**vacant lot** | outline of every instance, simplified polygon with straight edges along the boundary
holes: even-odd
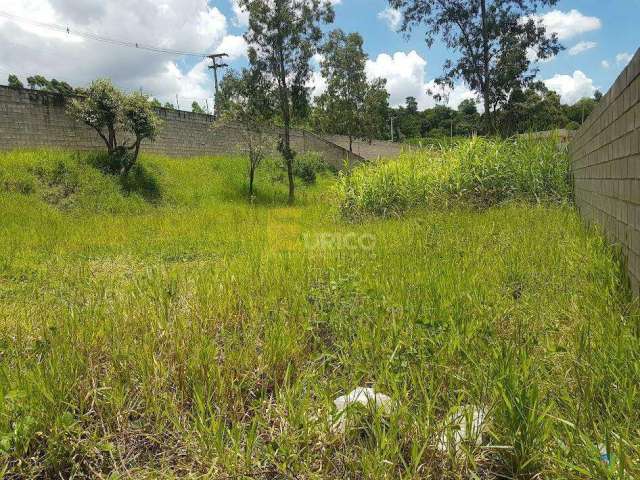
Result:
[[[9,477],[171,478],[184,476],[221,478],[636,478],[640,475],[640,355],[638,310],[630,298],[615,254],[596,233],[584,227],[556,183],[547,199],[545,186],[521,187],[529,193],[493,196],[494,183],[484,183],[475,202],[465,198],[475,189],[468,177],[445,183],[453,201],[421,202],[420,186],[371,167],[346,181],[323,172],[314,186],[299,185],[297,206],[286,207],[286,186],[276,165],[264,165],[257,180],[258,196],[252,204],[246,199],[245,165],[237,158],[170,159],[146,156],[125,182],[101,172],[101,158],[45,151],[0,154],[0,445],[2,467]],[[369,386],[393,399],[388,411],[353,412],[345,432],[333,427],[333,399],[359,386]],[[486,413],[479,442],[441,442],[442,433],[451,432],[450,413],[465,405]],[[398,194],[400,200],[375,198],[375,182]],[[502,169],[487,171],[469,160],[470,172],[484,179]],[[602,447],[609,451],[610,465],[600,460]]]

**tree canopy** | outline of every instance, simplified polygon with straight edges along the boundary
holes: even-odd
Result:
[[[561,48],[556,34],[547,32],[541,22],[536,20],[535,14],[539,8],[556,4],[558,0],[389,0],[390,6],[401,11],[403,18],[403,30],[407,32],[418,26],[426,29],[425,40],[430,47],[437,37],[450,49],[458,54],[458,59],[445,61],[442,75],[435,80],[440,90],[432,93],[438,99],[444,97],[457,79],[461,79],[483,99],[486,130],[492,134],[495,130],[493,112],[508,101],[511,92],[518,88],[523,89],[536,78],[537,68],[531,66],[534,60],[546,59],[558,53]]]

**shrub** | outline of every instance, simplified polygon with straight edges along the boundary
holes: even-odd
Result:
[[[127,95],[118,90],[109,80],[101,79],[93,82],[87,91],[85,97],[72,100],[68,110],[70,114],[95,130],[105,143],[115,173],[127,175],[137,160],[139,154],[141,143],[144,139],[154,140],[160,123],[147,96],[137,92]],[[134,136],[132,140],[118,138],[127,134]]]
[[[423,206],[442,206],[454,201],[461,201],[476,206],[485,207],[509,200],[522,200],[534,202],[567,200],[571,192],[569,177],[569,163],[565,149],[559,147],[556,138],[542,140],[523,138],[504,140],[489,140],[481,138],[473,138],[464,142],[402,153],[395,161],[361,166],[350,173],[342,176],[338,186],[341,211],[348,217],[370,214],[383,216],[396,215],[409,208]]]
[[[329,168],[325,162],[321,154],[317,152],[306,152],[297,156],[294,163],[294,174],[307,184],[314,184],[318,173],[325,171]]]

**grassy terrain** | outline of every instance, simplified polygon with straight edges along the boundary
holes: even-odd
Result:
[[[323,173],[315,186],[300,185],[297,206],[286,207],[286,186],[277,179],[280,173],[267,165],[259,172],[257,197],[252,204],[245,197],[244,167],[237,158],[169,159],[144,155],[141,166],[126,183],[100,172],[101,158],[52,152],[0,153],[0,467],[7,477],[37,478],[352,478],[637,478],[640,474],[640,359],[638,311],[629,298],[616,257],[596,233],[584,228],[570,204],[514,201],[489,208],[413,209],[402,217],[346,223],[339,213],[344,200],[333,178]],[[363,412],[345,433],[332,429],[333,399],[359,386],[371,386],[394,399],[389,415]],[[471,443],[443,452],[437,447],[449,413],[462,405],[476,406],[487,412],[482,445]],[[606,444],[613,455],[610,467],[600,461],[599,444]]]
[[[512,200],[523,200],[534,203],[567,201],[571,192],[569,178],[569,161],[564,148],[559,148],[556,138],[545,140],[526,138],[502,140],[489,140],[479,137],[475,137],[403,152],[397,159],[378,163],[354,171],[351,175],[342,177],[339,186],[340,208],[346,217],[357,218],[368,215],[395,216],[411,208],[425,206],[432,208],[460,203],[486,207]]]

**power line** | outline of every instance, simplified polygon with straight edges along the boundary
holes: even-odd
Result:
[[[65,26],[37,21],[14,15],[7,12],[0,11],[0,16],[15,22],[26,23],[35,26],[83,38],[108,44],[148,51],[156,53],[184,56],[207,57],[209,54],[163,48],[137,42],[119,40],[99,35],[89,32],[77,30],[72,30],[69,26]]]

